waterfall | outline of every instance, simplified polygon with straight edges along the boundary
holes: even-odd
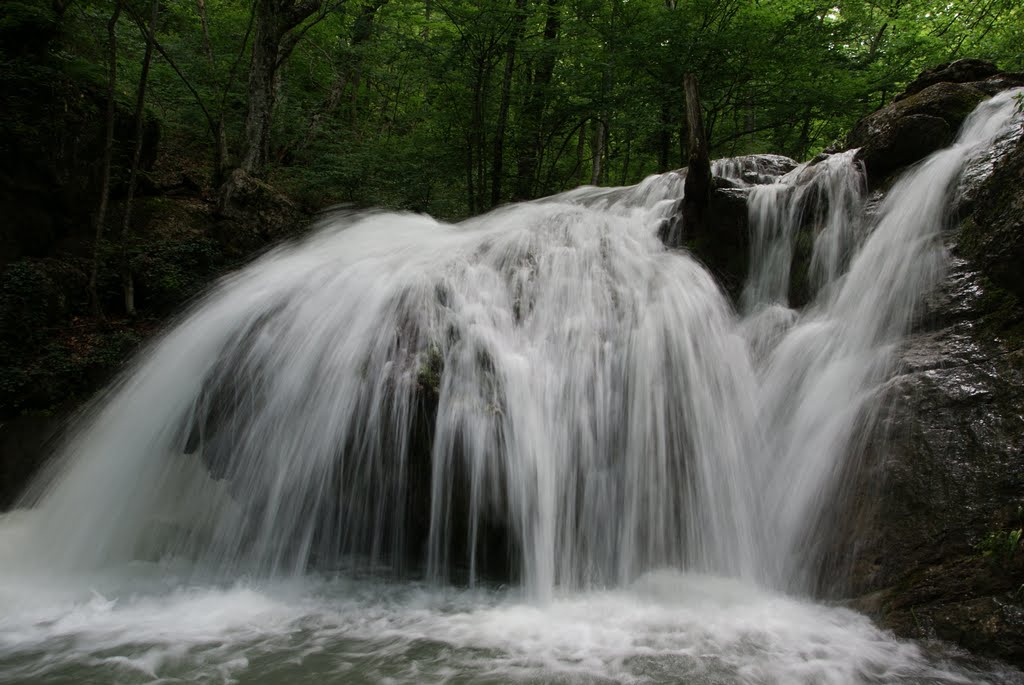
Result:
[[[147,349],[71,430],[56,464],[26,501],[32,533],[19,549],[18,564],[54,569],[96,569],[140,558],[185,558],[214,573],[279,577],[343,567],[421,571],[434,580],[516,577],[531,596],[548,599],[557,588],[614,587],[663,566],[730,577],[800,593],[813,581],[813,549],[824,534],[818,520],[870,426],[874,409],[923,297],[941,281],[945,257],[941,236],[953,189],[966,160],[1016,124],[1012,94],[1006,92],[978,106],[953,144],[907,172],[868,217],[862,175],[850,152],[779,175],[738,162],[715,164],[718,173],[750,185],[751,267],[738,312],[700,262],[684,250],[666,250],[657,234],[682,192],[682,174],[670,173],[621,189],[587,188],[512,206],[454,225],[413,214],[355,213],[329,215],[305,239],[279,247],[217,285]],[[790,308],[792,279],[805,283],[802,309]],[[808,259],[793,259],[802,239]]]

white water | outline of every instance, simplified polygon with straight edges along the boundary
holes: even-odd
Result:
[[[217,287],[144,355],[71,434],[56,467],[26,501],[34,507],[0,519],[0,675],[16,681],[80,681],[85,672],[136,682],[168,678],[290,682],[303,677],[372,682],[548,680],[559,674],[593,680],[716,683],[1016,682],[1014,674],[984,676],[885,635],[856,614],[786,598],[777,591],[804,592],[814,580],[821,513],[871,423],[873,407],[920,301],[943,277],[941,235],[952,190],[965,161],[1011,126],[1013,103],[1006,93],[978,107],[954,146],[926,160],[893,187],[872,223],[862,217],[862,192],[850,156],[838,156],[753,190],[754,253],[741,316],[735,313],[707,271],[686,253],[665,251],[656,232],[682,190],[679,174],[654,177],[631,189],[586,189],[504,209],[452,227],[421,216],[379,214],[333,217],[303,242],[278,249]],[[815,225],[808,305],[799,311],[787,307],[795,223],[806,217]],[[516,591],[436,589],[446,580],[504,573],[518,579]],[[415,570],[423,565],[429,585],[354,578],[387,576],[385,568]]]

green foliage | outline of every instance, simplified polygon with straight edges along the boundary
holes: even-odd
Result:
[[[451,219],[491,207],[491,186],[498,185],[498,202],[513,198],[517,186],[539,196],[590,181],[599,160],[601,183],[632,183],[652,172],[685,164],[685,129],[681,85],[683,73],[695,72],[700,80],[711,144],[715,155],[770,151],[806,158],[842,135],[858,117],[886,102],[924,67],[966,55],[995,60],[1008,69],[1021,68],[1022,10],[1014,0],[996,0],[983,4],[929,0],[850,0],[823,7],[803,0],[640,0],[456,0],[441,4],[420,0],[363,0],[333,4],[306,27],[295,49],[280,67],[267,178],[311,206],[344,202],[428,211]],[[151,74],[150,101],[177,153],[189,155],[211,182],[218,121],[223,124],[230,156],[236,159],[243,145],[249,58],[255,26],[248,0],[210,0],[204,4],[173,2],[162,7],[156,35],[161,48]],[[42,4],[18,0],[0,21],[0,38],[25,25],[66,67],[99,84],[103,80],[106,26],[113,0],[79,0],[59,17]],[[119,23],[119,96],[131,95],[145,41],[135,21],[146,3],[131,2]],[[598,143],[599,121],[607,133],[603,146]],[[535,169],[523,160],[535,154]]]
[[[1022,537],[1024,537],[1024,527],[1018,526],[1016,527],[1004,528],[988,532],[980,542],[976,545],[976,549],[995,566],[1002,567],[1012,562],[1022,550]],[[1017,518],[1018,523],[1024,523],[1024,507],[1018,507]]]
[[[1002,565],[1011,562],[1021,549],[1020,543],[1024,529],[1018,528],[1010,530],[990,531],[977,546],[982,555],[994,563]]]
[[[173,240],[166,240],[158,242],[148,241],[137,244],[132,253],[132,267],[135,274],[139,303],[151,311],[166,312],[177,307],[200,291],[212,275],[214,266],[219,260],[216,244],[206,235],[192,235]]]
[[[24,259],[9,265],[0,276],[0,330],[5,341],[11,344],[25,344],[26,340],[31,342],[59,317],[64,307],[64,295],[59,285],[53,280],[44,263],[38,260]]]
[[[136,331],[115,326],[103,327],[92,323],[68,321],[72,306],[68,292],[80,288],[81,276],[72,265],[54,260],[22,259],[8,265],[0,277],[0,416],[26,408],[45,409],[75,398],[82,399],[94,390],[96,383],[104,381],[138,344],[141,337]]]

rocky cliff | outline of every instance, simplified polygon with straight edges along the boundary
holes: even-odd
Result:
[[[950,270],[941,289],[930,300],[902,354],[903,372],[891,382],[888,409],[864,463],[848,483],[850,495],[838,513],[833,559],[849,570],[849,586],[830,588],[836,595],[856,597],[852,603],[901,635],[949,640],[977,653],[1024,665],[1024,547],[1020,539],[1024,518],[1024,312],[1024,136],[1008,139],[967,171],[945,240],[950,253]],[[866,118],[851,134],[848,143],[859,147],[872,187],[883,188],[895,173],[947,143],[976,101],[1006,87],[1024,84],[1024,75],[1002,74],[990,64],[965,61],[926,72],[896,102]]]

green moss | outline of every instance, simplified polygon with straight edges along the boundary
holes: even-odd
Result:
[[[439,393],[443,371],[443,367],[444,361],[440,350],[437,345],[431,344],[425,352],[421,355],[419,370],[417,376],[417,381],[421,389]]]
[[[926,114],[944,119],[955,130],[977,106],[981,102],[987,98],[986,94],[968,85],[942,82],[929,87],[901,101],[893,107],[898,116],[913,114]]]
[[[975,549],[994,566],[1001,567],[1011,563],[1024,549],[1024,518],[1024,507],[1018,507],[1016,517],[1016,525],[1001,528],[990,531],[975,545]]]
[[[1010,563],[1020,551],[1022,537],[1024,529],[1017,528],[1015,529],[1006,529],[990,532],[980,541],[976,547],[983,557],[987,559],[994,565],[999,566]]]

